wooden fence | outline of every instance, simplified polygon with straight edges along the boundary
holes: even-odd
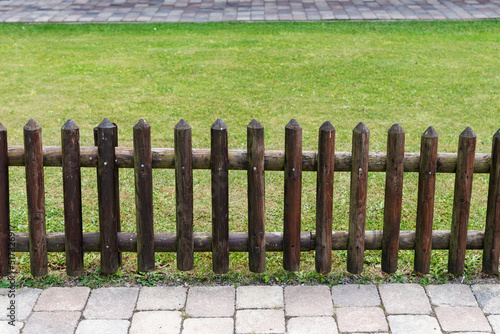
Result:
[[[249,270],[259,273],[265,271],[266,251],[283,251],[283,268],[292,272],[299,269],[301,251],[315,250],[315,264],[317,272],[328,273],[331,269],[331,250],[347,250],[347,270],[352,273],[362,273],[364,250],[382,249],[382,270],[389,273],[397,271],[398,249],[415,250],[415,272],[429,273],[431,249],[449,249],[448,272],[458,274],[463,273],[466,249],[483,249],[483,272],[498,275],[500,244],[500,130],[493,135],[492,154],[475,154],[476,136],[469,127],[460,134],[457,154],[437,153],[438,134],[431,126],[422,134],[420,153],[404,153],[405,133],[398,123],[389,128],[386,153],[369,153],[369,129],[361,122],[354,128],[352,138],[352,153],[335,152],[335,128],[327,121],[319,129],[318,152],[302,151],[302,128],[293,118],[285,128],[285,151],[264,151],[264,127],[254,119],[247,127],[247,150],[228,150],[228,128],[220,118],[211,126],[211,149],[192,149],[191,128],[183,119],[175,127],[175,148],[151,148],[150,125],[142,119],[133,128],[133,148],[118,147],[117,126],[105,118],[94,131],[95,147],[79,147],[79,127],[69,119],[62,128],[62,147],[42,147],[41,126],[33,118],[24,126],[24,146],[7,146],[7,130],[0,123],[0,276],[9,274],[9,243],[10,235],[8,166],[25,166],[26,173],[29,233],[14,233],[14,252],[30,252],[31,272],[35,277],[48,274],[47,252],[66,252],[67,275],[79,275],[84,271],[83,252],[100,252],[102,273],[115,273],[121,264],[121,252],[137,252],[138,271],[154,270],[154,252],[177,252],[177,269],[185,271],[193,269],[193,252],[212,252],[213,270],[219,274],[229,271],[229,252],[249,252]],[[176,208],[176,233],[154,233],[153,218],[153,168],[175,168]],[[47,233],[45,221],[44,182],[43,166],[62,166],[63,180],[65,233]],[[229,233],[228,222],[228,170],[248,170],[248,233]],[[212,233],[193,233],[193,169],[210,169],[212,192]],[[265,232],[265,170],[284,171],[284,233]],[[436,173],[456,173],[451,231],[432,231]],[[81,167],[97,168],[99,219],[100,233],[82,233]],[[365,231],[368,171],[386,172],[385,198],[383,231]],[[120,233],[119,168],[135,168],[136,233]],[[332,231],[333,184],[334,172],[351,172],[349,231]],[[473,173],[490,173],[485,231],[468,231],[468,223]],[[400,231],[403,179],[404,172],[419,172],[416,231]],[[302,175],[306,171],[317,171],[316,231],[301,232],[301,197]]]

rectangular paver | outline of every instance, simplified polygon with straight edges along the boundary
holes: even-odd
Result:
[[[127,334],[130,324],[129,320],[84,320],[79,323],[75,334],[105,334],[109,333],[118,334]]]
[[[235,289],[232,287],[193,287],[189,289],[185,312],[192,317],[233,317],[235,310]]]
[[[295,317],[289,319],[287,325],[287,333],[290,334],[318,333],[325,334],[338,334],[337,326],[333,317]]]
[[[85,306],[91,290],[87,287],[54,287],[46,289],[42,292],[34,308],[34,311],[81,311]]]
[[[263,309],[258,310],[240,310],[236,312],[236,333],[240,334],[247,333],[285,333],[285,318],[283,310]]]
[[[238,287],[236,291],[236,305],[237,309],[249,309],[272,308],[283,308],[284,304],[283,297],[283,288],[278,286],[245,286],[241,287]]]
[[[385,309],[388,314],[431,314],[431,309],[430,304],[427,296],[424,290],[420,285],[414,284],[385,284],[379,286],[379,292]]]
[[[184,320],[182,334],[197,334],[201,333],[208,334],[234,334],[234,320],[231,318],[189,318]]]
[[[478,284],[472,286],[472,290],[478,302],[483,309],[484,312],[488,314],[500,314],[500,284]]]
[[[425,288],[432,304],[438,306],[442,306],[446,305],[451,306],[463,306],[476,307],[478,306],[475,298],[469,286],[465,285],[457,284],[444,284],[442,285],[430,285]]]
[[[285,289],[285,311],[287,317],[310,316],[329,316],[333,315],[333,303],[331,297],[330,289],[325,286],[287,286]]]
[[[180,311],[145,311],[133,313],[129,334],[144,334],[148,333],[155,334],[179,334],[180,332],[182,317]]]
[[[81,316],[81,312],[74,311],[70,312],[56,311],[58,312],[34,312],[29,318],[23,330],[23,334],[39,334],[43,333],[58,334],[73,334],[77,326],[79,320]]]
[[[336,309],[336,313],[338,326],[340,332],[375,332],[388,331],[388,325],[382,308],[378,307],[343,307]]]
[[[114,287],[116,288],[100,288],[92,291],[86,307],[84,310],[83,315],[86,319],[111,319],[115,320],[131,318],[133,311],[135,307],[139,290],[138,288]]]
[[[392,334],[441,334],[440,326],[436,318],[430,316],[424,315],[393,315],[387,317]]]
[[[339,307],[357,307],[380,306],[381,303],[378,291],[375,285],[339,285],[332,287],[332,295],[334,306]]]
[[[491,328],[485,316],[479,307],[460,307],[440,306],[435,308],[435,312],[438,320],[443,330],[448,332],[451,331],[491,331]]]
[[[136,310],[179,310],[184,308],[186,301],[187,289],[182,287],[144,287],[140,289]]]

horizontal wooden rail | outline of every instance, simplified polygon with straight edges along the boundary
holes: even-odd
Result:
[[[152,168],[175,169],[175,150],[170,148],[152,148]],[[438,153],[437,173],[456,173],[457,153]],[[284,171],[284,151],[267,150],[265,154],[265,170]],[[55,146],[43,146],[44,166],[53,167],[62,167],[62,154],[61,147]],[[247,170],[247,150],[229,150],[229,170]],[[116,147],[116,163],[119,168],[133,168],[133,148],[123,147]],[[210,169],[210,149],[193,149],[193,169]],[[386,152],[369,152],[369,172],[386,172]],[[97,148],[93,146],[81,146],[81,167],[97,167]],[[490,173],[491,153],[476,153],[474,163],[474,173]],[[24,166],[24,146],[8,146],[9,166]],[[351,171],[351,152],[335,152],[335,171]],[[317,171],[317,151],[302,151],[302,171]],[[404,172],[419,172],[420,153],[405,153],[404,164]]]
[[[176,233],[155,233],[154,240],[155,252],[176,252]],[[234,252],[248,252],[248,234],[244,232],[231,232],[229,236],[229,251]],[[137,252],[137,233],[118,232],[118,248],[120,252]],[[449,250],[450,230],[435,230],[432,235],[432,250]],[[47,252],[65,252],[65,233],[47,233]],[[199,233],[194,233],[194,252],[210,252],[212,248],[212,233]],[[266,251],[283,252],[283,232],[266,232]],[[365,250],[382,250],[382,243],[383,231],[365,231]],[[83,252],[100,252],[99,233],[83,233]],[[470,230],[467,234],[467,249],[483,249],[484,231]],[[337,231],[332,233],[332,250],[346,250],[348,241],[348,231]],[[399,250],[414,250],[415,238],[415,231],[400,231]],[[315,251],[316,232],[300,232],[301,251]],[[15,252],[29,252],[29,233],[15,233]]]

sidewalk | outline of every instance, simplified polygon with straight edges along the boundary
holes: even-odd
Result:
[[[294,21],[363,20],[467,20],[500,19],[500,0],[239,0],[90,0],[0,0],[0,22],[24,22],[43,23],[47,22],[70,23],[153,22],[193,22],[197,23],[227,21]]]
[[[457,284],[431,285],[424,287],[414,284],[384,284],[380,285],[341,285],[330,288],[323,286],[251,286],[188,287],[99,288],[94,290],[84,287],[37,289],[20,289],[14,298],[8,298],[7,289],[0,290],[0,306],[1,312],[0,333],[75,333],[79,334],[122,333],[228,334],[233,333],[368,333],[420,333],[424,334],[443,333],[500,333],[500,284],[461,285]],[[16,327],[10,326],[6,320],[7,309],[13,299],[15,303]]]

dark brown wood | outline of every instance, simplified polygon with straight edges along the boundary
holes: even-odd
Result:
[[[152,148],[153,160],[153,168],[170,169],[175,169],[175,151],[171,148]],[[267,150],[264,155],[265,170],[284,171],[284,151]],[[247,170],[247,150],[228,150],[229,170]],[[438,173],[456,173],[457,153],[438,153]],[[61,158],[61,147],[45,146],[43,150],[44,154],[44,166],[60,167],[62,165]],[[117,147],[115,152],[118,168],[133,168],[133,148]],[[193,149],[193,169],[210,169],[210,149]],[[386,152],[370,152],[369,157],[369,172],[386,172]],[[97,148],[81,146],[81,167],[97,167]],[[475,156],[474,173],[490,173],[491,153],[477,153]],[[352,152],[336,152],[335,161],[335,171],[349,172],[351,168]],[[9,166],[24,166],[24,148],[20,146],[9,146]],[[302,171],[317,171],[317,153],[313,151],[302,151]],[[420,153],[405,153],[404,172],[419,172]]]
[[[285,128],[285,152],[284,175],[284,233],[283,268],[288,271],[298,271],[300,264],[300,241],[301,219],[301,198],[302,176],[302,128],[296,120],[292,118]]]
[[[64,213],[66,241],[65,247],[66,255],[66,271],[69,276],[80,276],[83,272],[83,241],[82,218],[81,172],[80,167],[80,156],[79,129],[73,120],[68,120],[61,129],[62,161],[63,186],[64,204]]]
[[[217,119],[211,127],[211,165],[212,199],[212,232],[213,236],[212,253],[213,269],[214,273],[220,274],[226,273],[229,269],[229,237],[228,214],[228,129],[225,123],[221,119]]]
[[[352,167],[351,174],[350,197],[349,226],[349,234],[347,254],[347,269],[350,273],[357,274],[361,273],[363,269],[363,265],[365,242],[366,203],[367,199],[368,165],[369,139],[369,130],[363,123],[359,123],[353,130],[352,143]]]
[[[421,139],[420,158],[419,172],[417,209],[415,246],[414,267],[415,271],[422,274],[426,274],[430,272],[430,267],[432,247],[432,234],[436,177],[437,167],[438,133],[430,126],[422,135]]]
[[[177,251],[177,267],[179,270],[186,271],[192,270],[194,266],[194,247],[193,224],[193,197],[192,144],[192,130],[190,125],[182,118],[174,128],[175,159],[176,197],[176,211]]]
[[[404,130],[400,124],[395,124],[388,130],[387,149],[387,164],[385,190],[384,215],[384,223],[383,227],[384,233],[382,243],[382,260],[381,267],[384,272],[388,273],[392,273],[396,272],[398,264],[399,237],[400,229],[403,189],[404,159],[405,135]]]
[[[118,270],[119,264],[119,257],[117,240],[118,220],[116,214],[116,182],[115,175],[114,132],[117,127],[106,118],[98,125],[98,164],[97,168],[98,178],[99,226],[100,224],[101,252],[101,272],[105,274],[113,274]]]
[[[11,247],[12,245],[10,241],[10,217],[9,194],[9,174],[8,167],[9,163],[8,158],[8,153],[7,130],[4,125],[0,123],[0,276],[7,276],[11,271]]]
[[[46,233],[45,199],[44,188],[43,154],[42,149],[42,130],[40,126],[34,119],[30,119],[24,127],[24,141],[26,166],[25,167],[26,175],[28,218],[30,238],[30,254],[31,274],[34,276],[43,276],[48,274],[47,256]]]
[[[453,274],[462,274],[464,269],[468,226],[474,167],[474,159],[476,144],[476,135],[469,126],[459,135],[458,155],[455,181],[454,196],[451,230],[449,258],[448,265],[448,271]]]
[[[500,246],[500,129],[493,135],[492,148],[492,158],[489,182],[488,197],[487,212],[484,243],[483,258],[483,271],[489,274],[498,275],[499,268]]]
[[[265,271],[266,258],[265,257],[265,185],[264,154],[265,150],[264,143],[264,126],[254,119],[249,124],[247,128],[247,141],[248,163],[247,175],[248,183],[248,224],[249,246],[249,270],[256,273],[261,273]]]
[[[316,232],[315,267],[317,272],[323,274],[328,274],[331,270],[332,242],[333,190],[335,154],[335,129],[333,125],[327,121],[319,128],[318,151],[318,158],[316,196]]]
[[[144,119],[140,119],[133,127],[134,161],[135,191],[136,218],[137,240],[137,266],[139,272],[147,272],[155,269],[154,232],[153,199],[152,162],[151,143],[151,131],[150,126]]]
[[[121,232],[121,227],[120,206],[120,198],[119,183],[120,185],[119,178],[119,170],[118,161],[115,152],[115,165],[114,169],[115,187],[115,214],[117,221],[117,232]],[[113,122],[114,127],[113,136],[113,144],[115,148],[118,147],[118,128],[117,124]],[[119,266],[123,265],[122,264],[122,255],[119,251],[118,258]]]

